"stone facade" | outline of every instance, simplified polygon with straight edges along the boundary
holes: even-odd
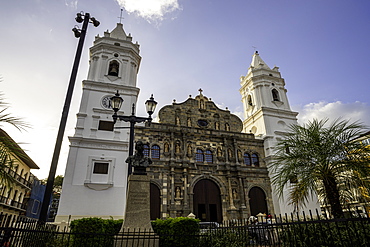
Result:
[[[164,106],[159,112],[159,123],[153,123],[149,125],[135,127],[135,140],[147,143],[146,155],[152,158],[153,163],[147,170],[151,180],[151,219],[160,218],[183,216],[193,213],[203,221],[217,221],[244,218],[261,213],[274,213],[272,201],[270,181],[265,163],[263,140],[256,140],[253,134],[242,133],[243,125],[241,120],[227,110],[219,109],[212,100],[204,96],[201,91],[194,99],[190,96],[185,102]]]

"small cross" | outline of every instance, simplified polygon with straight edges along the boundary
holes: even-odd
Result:
[[[118,17],[120,20],[120,24],[122,24],[122,19],[125,19],[122,17],[123,9],[121,9],[120,17]]]
[[[252,48],[253,48],[255,53],[258,53],[258,51],[256,51],[256,48],[258,47],[252,46]]]
[[[203,91],[201,88],[198,90],[200,93],[201,95]]]

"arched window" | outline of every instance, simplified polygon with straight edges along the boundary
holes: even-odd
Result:
[[[244,164],[248,166],[251,166],[251,157],[249,153],[244,153]]]
[[[154,159],[160,159],[160,147],[157,145],[153,145],[151,149],[151,158]]]
[[[276,89],[272,89],[272,93],[273,101],[280,101],[279,94],[277,90]]]
[[[213,156],[211,151],[210,150],[206,150],[205,153],[205,161],[208,163],[213,163]]]
[[[118,76],[119,72],[119,63],[115,60],[111,61],[109,64],[108,75],[113,76]]]
[[[204,154],[202,150],[198,148],[196,151],[196,162],[204,162]]]
[[[150,150],[149,145],[145,144],[144,143],[144,148],[143,153],[145,157],[149,157],[149,152]]]
[[[253,154],[252,155],[252,164],[255,166],[259,166],[259,159],[257,154],[255,153]]]

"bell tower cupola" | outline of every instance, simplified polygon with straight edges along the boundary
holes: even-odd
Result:
[[[248,133],[253,133],[256,137],[264,140],[265,160],[268,169],[273,161],[273,157],[275,152],[275,148],[279,140],[283,139],[288,130],[290,125],[297,124],[297,117],[298,113],[291,110],[287,96],[287,91],[285,87],[285,82],[276,66],[271,69],[262,59],[257,51],[252,56],[252,61],[246,76],[241,76],[240,81],[241,88],[240,89],[244,111],[243,132]],[[278,194],[272,186],[274,208],[276,214],[292,213],[294,209],[287,201],[285,197],[279,199]],[[320,208],[316,198],[314,198],[307,203],[303,211],[314,210]],[[274,176],[273,171],[269,171],[270,179]],[[284,190],[289,192],[289,186]]]
[[[118,23],[116,28],[110,32],[108,31],[104,32],[104,36],[100,37],[99,35],[95,37],[94,45],[90,49],[90,67],[87,80],[110,83],[129,86],[136,86],[136,81],[141,59],[139,52],[140,47],[138,43],[133,43],[131,35],[126,35],[122,24]]]
[[[244,130],[247,134],[251,132],[256,135],[273,135],[275,130],[275,121],[278,126],[278,122],[282,125],[288,125],[297,121],[296,117],[298,113],[291,110],[286,93],[285,82],[276,66],[271,69],[262,59],[256,50],[252,58],[252,61],[246,76],[241,76],[240,81],[241,86],[240,91],[242,98],[245,119],[244,124]],[[267,125],[266,121],[270,122],[270,121],[274,122],[274,125]]]

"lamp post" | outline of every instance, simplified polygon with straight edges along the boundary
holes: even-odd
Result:
[[[117,122],[117,119],[130,123],[130,128],[129,126],[130,131],[129,142],[129,156],[133,156],[134,138],[134,127],[136,123],[140,123],[143,122],[148,121],[150,125],[152,120],[151,115],[153,114],[157,104],[158,103],[154,100],[153,95],[145,102],[147,112],[149,115],[149,117],[139,117],[135,116],[135,105],[133,102],[132,107],[132,114],[129,116],[117,115],[117,113],[120,109],[124,100],[119,96],[118,90],[115,96],[111,97],[111,105],[114,112],[113,116],[114,124]],[[131,164],[129,164],[128,171],[128,175],[132,174],[132,169]]]
[[[74,87],[77,74],[83,46],[89,22],[93,24],[96,28],[101,23],[94,18],[90,16],[89,12],[84,14],[82,13],[77,13],[77,17],[75,19],[78,23],[82,23],[82,30],[75,27],[71,30],[74,32],[76,38],[79,38],[79,40],[77,48],[68,88],[66,96],[61,119],[53,155],[48,178],[46,186],[43,200],[42,204],[39,218],[39,222],[45,223],[47,221],[48,211],[50,203],[54,181],[58,161],[64,133],[66,125],[69,110]]]

